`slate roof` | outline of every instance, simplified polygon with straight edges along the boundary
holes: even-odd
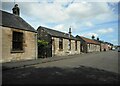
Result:
[[[48,28],[40,26],[40,27],[37,28],[39,29],[43,29],[49,34],[52,36],[56,37],[60,37],[70,39],[78,40],[78,39],[71,35],[71,38],[69,38],[69,34],[67,33],[62,32]]]
[[[105,44],[105,42],[100,40],[95,40],[94,38],[94,41],[98,41],[97,42]]]
[[[0,23],[0,26],[11,27],[11,28],[15,28],[15,29],[21,29],[21,30],[32,31],[32,32],[38,32],[29,24],[19,16],[17,16],[13,14],[0,10],[0,16],[2,16],[2,17],[0,17],[0,20],[2,20],[2,22]],[[2,19],[1,19],[2,18]]]
[[[81,36],[79,36],[81,39],[88,43],[96,44],[100,44],[100,43],[91,39]]]

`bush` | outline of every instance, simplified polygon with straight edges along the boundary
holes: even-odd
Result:
[[[48,44],[48,42],[44,40],[38,40],[38,47],[41,46],[47,46]]]
[[[46,50],[48,46],[48,42],[44,40],[38,40],[38,57],[41,58],[47,57],[46,54],[47,51]]]

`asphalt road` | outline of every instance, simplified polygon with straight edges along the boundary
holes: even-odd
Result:
[[[41,67],[59,67],[64,68],[68,67],[72,68],[75,67],[79,67],[81,65],[90,67],[97,68],[113,72],[118,73],[118,52],[114,51],[110,51],[106,52],[102,52],[98,53],[99,52],[95,53],[88,53],[88,54],[76,56],[74,59],[74,55],[72,59],[68,59],[52,62],[43,64],[37,65],[34,66],[38,68]]]
[[[105,83],[113,84],[117,84],[118,82],[118,52],[114,51],[109,51],[107,52],[93,53],[78,55],[73,56],[73,58],[67,59],[51,62],[41,64],[33,65],[30,66],[25,68],[21,68],[10,70],[5,71],[3,72],[3,76],[2,80],[3,84],[60,84],[58,83],[63,84],[84,84],[107,84]]]

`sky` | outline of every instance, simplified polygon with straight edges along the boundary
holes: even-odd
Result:
[[[37,30],[38,27],[41,26],[49,28],[63,32],[68,33],[69,28],[71,27],[72,29],[72,35],[76,36],[77,35],[83,36],[89,38],[93,35],[95,36],[95,40],[98,36],[100,40],[104,41],[109,42],[115,45],[118,45],[118,24],[119,20],[118,1],[120,0],[1,0],[1,4],[2,4],[1,10],[3,10],[12,13],[12,8],[14,7],[14,3],[17,3],[20,9],[20,17],[21,17],[26,21],[33,27]]]

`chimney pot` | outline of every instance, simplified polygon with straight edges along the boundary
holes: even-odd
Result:
[[[69,29],[69,37],[71,37],[71,26]]]
[[[17,3],[16,5],[15,3],[15,5],[12,10],[13,10],[13,14],[17,15],[18,17],[20,14],[20,10]]]

